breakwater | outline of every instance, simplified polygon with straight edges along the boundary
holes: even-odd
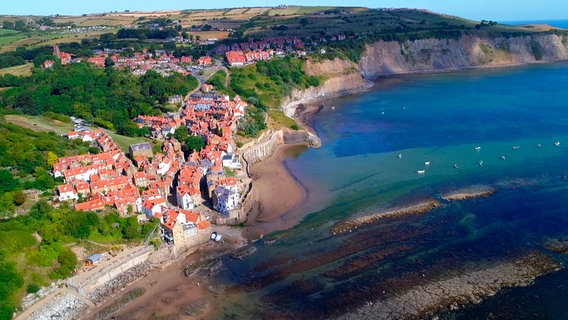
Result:
[[[351,231],[363,226],[375,223],[381,219],[409,215],[413,215],[425,213],[442,205],[440,202],[435,200],[430,200],[406,207],[385,211],[378,212],[373,214],[355,218],[345,220],[340,222],[331,228],[330,232],[335,235]]]

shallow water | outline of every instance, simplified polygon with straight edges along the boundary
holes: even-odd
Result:
[[[391,78],[378,83],[375,89],[367,93],[328,102],[315,120],[314,127],[322,139],[323,147],[287,160],[286,164],[304,185],[316,187],[326,193],[325,201],[304,207],[306,217],[297,227],[272,235],[255,245],[259,248],[255,254],[241,261],[227,260],[215,282],[229,287],[230,294],[216,317],[222,318],[297,317],[324,318],[340,314],[412,286],[456,272],[469,264],[506,259],[533,250],[543,251],[542,243],[550,237],[567,236],[568,170],[568,90],[568,64],[551,65],[460,73]],[[565,285],[566,271],[538,279],[530,288],[509,289],[479,305],[442,316],[449,318],[484,318],[491,312],[512,310],[520,304],[527,310],[526,317],[556,318],[565,314],[566,306],[549,307],[565,300],[568,290]],[[332,236],[329,232],[330,226],[347,217],[364,215],[429,199],[439,199],[443,194],[475,185],[494,188],[499,191],[492,197],[453,202],[443,202],[443,206],[423,215],[384,219],[378,223],[341,236]]]

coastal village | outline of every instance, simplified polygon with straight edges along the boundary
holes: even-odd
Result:
[[[112,206],[123,216],[136,214],[140,223],[153,219],[160,219],[162,239],[168,244],[176,247],[176,254],[208,239],[211,232],[211,222],[225,224],[243,222],[245,217],[241,209],[241,202],[249,188],[251,181],[243,171],[239,153],[234,141],[238,120],[243,117],[247,104],[237,96],[231,101],[228,96],[202,92],[190,95],[179,113],[164,117],[152,116],[139,116],[135,120],[139,127],[149,127],[152,138],[162,142],[161,152],[154,153],[149,142],[130,145],[128,155],[121,151],[108,134],[101,129],[90,131],[71,131],[67,133],[68,139],[78,139],[96,144],[102,153],[59,158],[53,165],[53,176],[64,178],[64,184],[57,187],[58,201],[72,201],[77,210],[90,211],[100,211]],[[187,127],[191,135],[202,137],[206,145],[200,150],[194,150],[186,156],[182,150],[182,144],[173,137],[175,130],[183,126]],[[206,85],[204,90],[209,91],[210,87]]]

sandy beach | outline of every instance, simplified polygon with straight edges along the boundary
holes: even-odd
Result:
[[[220,256],[236,250],[247,241],[240,236],[240,230],[234,227],[216,226],[214,230],[224,235],[225,240],[219,243],[211,241],[201,245],[197,251],[166,264],[162,267],[154,267],[149,274],[128,285],[118,293],[109,297],[102,303],[85,315],[84,319],[141,319],[157,318],[178,319],[207,319],[212,312],[215,302],[216,296],[214,288],[210,288],[210,274],[209,267],[217,261]],[[188,265],[195,269],[188,277],[184,274]]]
[[[259,163],[253,165],[250,170],[253,181],[253,191],[256,203],[249,215],[246,222],[247,228],[243,230],[243,236],[250,240],[258,239],[261,235],[265,235],[275,231],[289,228],[296,224],[299,220],[293,215],[288,215],[285,213],[290,212],[305,200],[307,196],[307,190],[293,177],[285,166],[283,162],[292,153],[304,147],[301,145],[279,145],[276,150],[273,156]]]

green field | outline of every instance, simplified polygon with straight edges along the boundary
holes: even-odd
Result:
[[[18,34],[16,35],[12,35],[0,36],[0,46],[4,46],[7,44],[17,41],[26,37],[26,36],[22,34]]]
[[[52,131],[58,134],[66,133],[69,131],[73,130],[73,124],[50,119],[40,116],[18,115],[5,115],[5,119],[9,122],[13,123],[22,127],[30,129],[34,131],[43,132],[48,132]]]
[[[8,36],[11,35],[15,35],[20,33],[20,31],[5,29],[0,29],[0,37]]]
[[[40,116],[16,115],[5,115],[5,119],[10,122],[35,131],[44,132],[48,132],[52,131],[58,134],[66,133],[74,129],[73,124],[50,119]],[[128,145],[149,141],[147,139],[140,137],[133,138],[117,134],[111,131],[105,130],[113,139],[118,146],[125,152],[128,152]]]
[[[142,137],[129,137],[117,134],[108,130],[104,130],[113,138],[114,141],[120,148],[123,152],[128,153],[129,151],[129,145],[134,144],[145,142],[148,142],[149,140]]]

